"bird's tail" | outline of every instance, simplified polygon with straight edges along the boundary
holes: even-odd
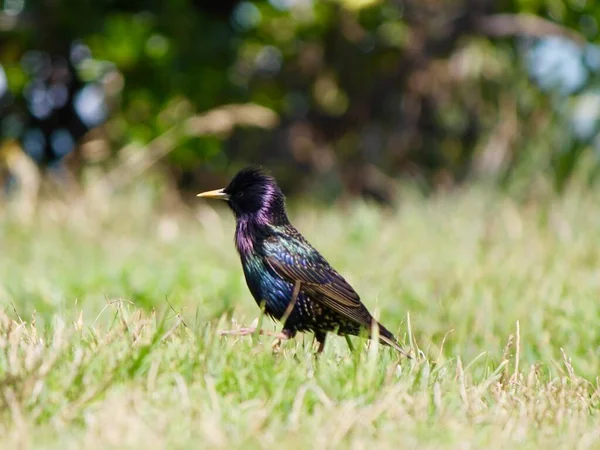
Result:
[[[384,344],[393,348],[401,354],[409,359],[413,359],[406,351],[401,348],[393,334],[381,324],[377,322],[379,330],[379,338],[380,342]]]

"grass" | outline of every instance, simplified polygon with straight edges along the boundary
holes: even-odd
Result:
[[[477,188],[427,201],[408,195],[397,213],[387,213],[360,203],[343,210],[292,206],[292,220],[356,288],[367,305],[421,357],[416,361],[399,360],[392,351],[356,340],[353,353],[342,338],[330,337],[324,356],[315,361],[311,335],[300,336],[274,354],[269,337],[220,338],[218,330],[247,325],[258,318],[258,309],[246,288],[232,242],[233,220],[227,212],[198,207],[195,211],[161,212],[142,188],[112,201],[44,202],[32,223],[25,226],[5,216],[0,222],[0,448],[274,448],[462,448],[596,448],[600,439],[599,399],[600,292],[600,233],[599,194],[572,191],[559,200],[519,202]],[[265,319],[262,327],[276,330],[278,326]]]

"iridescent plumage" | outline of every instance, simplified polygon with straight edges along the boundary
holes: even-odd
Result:
[[[358,295],[346,281],[300,233],[289,222],[285,208],[285,198],[275,180],[260,169],[251,167],[242,170],[234,177],[226,188],[199,195],[226,200],[236,216],[235,244],[240,256],[246,281],[251,293],[259,305],[264,304],[265,312],[274,318],[283,322],[283,333],[290,338],[298,332],[312,331],[320,345],[319,352],[323,349],[327,332],[335,332],[340,335],[358,335],[363,332],[370,336],[373,328],[377,328],[380,340],[384,344],[392,346],[405,355],[392,333],[376,321],[362,303]]]

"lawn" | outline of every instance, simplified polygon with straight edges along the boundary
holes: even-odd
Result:
[[[0,448],[104,449],[109,448],[380,448],[598,448],[600,437],[600,389],[597,379],[600,363],[600,194],[571,190],[563,198],[515,200],[477,187],[427,200],[408,192],[395,213],[361,203],[330,208],[291,203],[290,219],[354,286],[373,313],[419,358],[409,362],[390,350],[355,339],[352,352],[343,338],[330,336],[324,354],[315,360],[312,335],[301,335],[274,351],[270,337],[220,337],[218,331],[252,324],[260,313],[247,290],[233,244],[234,221],[229,211],[211,209],[198,201],[186,210],[146,187],[140,186],[115,199],[92,194],[67,202],[45,200],[30,224],[19,223],[6,214],[0,220]],[[279,326],[264,318],[262,327],[274,330]]]

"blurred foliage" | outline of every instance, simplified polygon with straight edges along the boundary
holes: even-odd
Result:
[[[182,189],[215,183],[239,166],[253,161],[271,167],[289,193],[307,186],[298,182],[298,173],[312,174],[332,197],[341,192],[370,197],[385,203],[393,199],[395,177],[410,176],[427,190],[448,187],[480,176],[501,184],[517,179],[528,182],[541,172],[551,178],[559,191],[578,167],[591,179],[598,173],[600,98],[600,56],[598,26],[600,3],[583,0],[560,2],[552,0],[341,0],[333,1],[299,0],[242,1],[4,0],[0,15],[0,87],[3,136],[19,139],[28,154],[44,165],[62,163],[77,174],[89,166],[113,167],[134,160],[144,169],[157,162]],[[240,121],[237,107],[269,107],[280,120]],[[32,103],[45,96],[53,94],[54,111],[37,117]],[[102,89],[101,99],[80,94],[88,86]],[[68,102],[59,103],[58,83],[65,83]],[[39,142],[47,146],[44,155],[32,155],[31,149],[40,151]],[[196,115],[217,110],[218,114],[206,114],[202,123]],[[8,88],[2,95],[2,75]]]

